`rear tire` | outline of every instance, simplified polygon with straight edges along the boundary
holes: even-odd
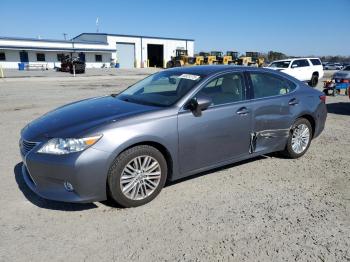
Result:
[[[309,83],[310,86],[312,87],[316,87],[318,83],[318,76],[315,74],[313,74],[311,79]]]
[[[146,145],[141,145],[130,148],[123,152],[116,158],[109,171],[108,176],[108,192],[111,199],[123,207],[134,207],[143,205],[153,200],[160,192],[164,186],[167,176],[167,163],[162,153],[154,147]]]
[[[312,138],[312,127],[310,123],[307,119],[303,118],[300,118],[295,121],[290,131],[286,147],[284,151],[282,153],[283,155],[289,158],[295,159],[300,157],[304,155],[307,151],[310,145]]]

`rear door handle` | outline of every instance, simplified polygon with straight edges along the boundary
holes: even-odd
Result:
[[[238,109],[236,113],[239,115],[246,115],[250,112],[249,111],[246,107],[241,107],[243,108]]]
[[[294,98],[290,100],[288,104],[291,105],[298,105],[299,101],[295,98]]]

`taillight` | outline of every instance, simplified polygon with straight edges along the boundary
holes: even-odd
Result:
[[[345,83],[349,83],[349,80],[345,79],[344,78],[342,82]]]
[[[322,102],[325,103],[326,103],[326,95],[320,95],[319,97]]]

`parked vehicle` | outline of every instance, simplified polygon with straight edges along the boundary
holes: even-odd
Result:
[[[324,65],[324,70],[341,70],[343,68],[342,64],[338,63],[327,63],[329,64]]]
[[[238,52],[236,51],[227,51],[225,56],[224,57],[223,64],[237,64],[238,62]]]
[[[350,80],[350,66],[347,66],[341,70],[334,73],[333,75],[333,79],[341,81],[342,80],[347,79],[345,80]]]
[[[86,66],[84,61],[83,61],[78,57],[74,57],[72,58],[68,56],[67,56],[63,58],[61,62],[61,66],[60,71],[65,72],[70,72],[72,75],[74,72],[75,69],[75,73],[78,74],[85,73],[85,68]]]
[[[301,81],[308,82],[309,86],[316,87],[319,80],[323,78],[324,73],[323,69],[322,64],[319,58],[297,58],[295,59],[288,59],[275,61],[270,64],[268,68],[279,71],[283,72],[292,76]]]
[[[264,57],[261,56],[259,52],[246,52],[246,57],[250,57],[251,58],[251,62],[247,65],[252,66],[262,67],[264,65],[265,61]]]
[[[332,80],[326,81],[325,82],[324,86],[324,90],[323,90],[326,95],[333,95],[333,96],[340,93],[340,91],[344,89],[346,95],[349,91],[350,84],[350,66],[348,66],[343,69],[333,74]]]
[[[191,64],[195,64],[195,58],[191,57],[188,56],[188,50],[180,49],[176,49],[176,53],[174,57],[172,55],[171,60],[168,61],[166,65],[166,68],[179,67]]]
[[[101,201],[110,198],[125,207],[130,207],[142,205],[154,199],[162,189],[166,181],[172,181],[221,166],[260,155],[278,151],[290,158],[300,158],[308,149],[312,139],[318,137],[324,128],[327,114],[324,94],[285,74],[267,69],[217,65],[213,66],[180,67],[158,72],[133,85],[121,93],[84,100],[61,107],[44,115],[30,123],[21,131],[20,150],[23,160],[22,172],[25,181],[31,190],[44,198],[72,202],[86,202]]]

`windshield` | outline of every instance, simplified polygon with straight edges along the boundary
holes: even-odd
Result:
[[[269,67],[276,68],[288,68],[291,61],[287,60],[288,61],[280,61],[272,62],[269,66]]]
[[[150,76],[133,85],[118,95],[119,99],[130,102],[155,106],[160,106],[164,107],[169,106],[174,104],[196,85],[203,77],[203,76],[191,74],[188,74],[181,72],[164,71]]]

